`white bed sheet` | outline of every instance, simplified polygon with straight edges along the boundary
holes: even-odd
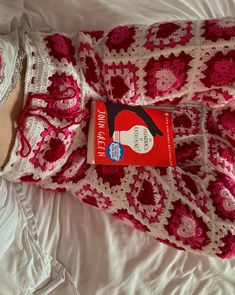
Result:
[[[135,231],[111,217],[95,209],[84,206],[67,194],[53,193],[39,190],[30,185],[13,185],[2,181],[1,185],[0,222],[0,237],[3,237],[0,244],[0,261],[0,295],[17,294],[28,294],[38,287],[38,292],[33,294],[46,294],[65,295],[76,294],[76,289],[83,295],[143,295],[162,294],[170,295],[189,294],[226,295],[235,294],[235,259],[228,261],[222,261],[218,259],[190,253],[185,253],[171,249],[159,243],[142,233]],[[25,0],[24,5],[24,11],[28,16],[32,28],[46,30],[50,27],[60,30],[69,31],[88,29],[109,29],[119,24],[134,23],[143,23],[147,24],[161,20],[180,19],[191,19],[230,16],[235,14],[235,0],[187,0],[183,1],[175,0],[131,0],[49,0]],[[8,25],[15,15],[18,20],[23,11],[23,1],[0,0],[1,9],[0,14],[1,31],[8,31],[12,26]],[[18,269],[23,263],[22,270]],[[30,286],[29,280],[33,281]]]

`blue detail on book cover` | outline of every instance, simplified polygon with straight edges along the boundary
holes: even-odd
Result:
[[[110,159],[114,162],[117,162],[121,160],[124,154],[124,150],[121,144],[117,142],[113,142],[109,144],[106,150],[107,154],[109,158]]]

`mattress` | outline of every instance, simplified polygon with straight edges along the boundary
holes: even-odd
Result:
[[[154,240],[145,234],[132,229],[106,214],[95,209],[87,207],[67,194],[40,190],[31,185],[23,184],[13,184],[0,179],[0,295],[21,294],[49,294],[62,295],[66,294],[103,295],[143,295],[162,294],[166,295],[193,294],[222,295],[235,293],[235,281],[234,277],[235,259],[229,260],[221,260],[191,253],[186,253],[169,248]],[[45,31],[51,29],[69,32],[77,30],[101,29],[108,30],[117,25],[134,23],[147,24],[162,20],[187,19],[192,19],[230,16],[235,14],[235,0],[215,0],[211,1],[195,0],[147,0],[143,1],[137,0],[128,1],[124,0],[40,0],[12,1],[0,0],[0,27],[1,33],[6,33],[16,26],[21,16],[27,17],[32,28]]]

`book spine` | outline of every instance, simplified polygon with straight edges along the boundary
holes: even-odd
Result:
[[[95,101],[93,101],[91,105],[91,115],[89,127],[88,138],[88,145],[87,150],[88,148],[87,157],[87,163],[91,164],[95,164],[95,143],[94,139],[95,135]]]

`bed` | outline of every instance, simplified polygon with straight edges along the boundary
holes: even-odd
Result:
[[[123,224],[106,214],[85,206],[68,194],[40,190],[32,185],[26,184],[11,184],[0,178],[0,295],[26,295],[31,294],[42,295],[46,294],[63,295],[67,294],[96,295],[150,295],[154,294],[175,295],[184,294],[231,295],[235,293],[235,259],[229,260],[222,260],[197,254],[181,252],[167,247],[144,234],[136,231]],[[28,17],[32,29],[46,30],[50,28],[67,32],[78,30],[102,29],[107,30],[120,24],[135,23],[148,24],[162,20],[209,18],[215,17],[232,16],[235,12],[235,0],[167,0],[134,0],[130,1],[122,0],[40,0],[0,0],[0,27],[1,33],[6,33],[16,26],[21,16]]]

